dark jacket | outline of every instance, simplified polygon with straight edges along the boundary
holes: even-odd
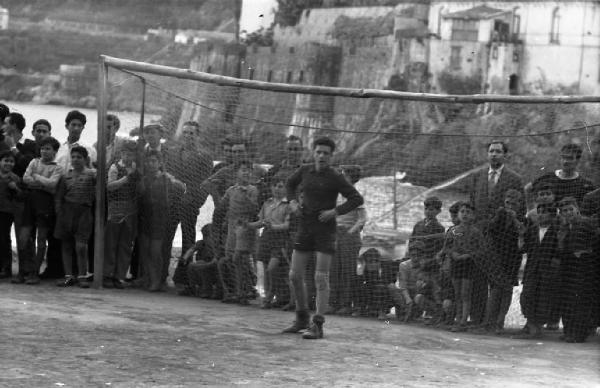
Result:
[[[475,208],[476,219],[478,224],[485,234],[487,229],[481,223],[492,218],[498,208],[504,205],[504,198],[507,191],[512,188],[524,194],[524,188],[522,180],[519,174],[510,169],[505,165],[495,186],[494,191],[490,197],[488,194],[488,176],[489,164],[486,167],[473,174],[470,183],[470,202]],[[525,206],[518,215],[521,216],[525,213]]]

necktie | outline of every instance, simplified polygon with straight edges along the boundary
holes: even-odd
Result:
[[[496,176],[497,172],[495,170],[491,170],[489,173],[488,184],[488,197],[491,197],[494,191],[494,190],[496,183]]]

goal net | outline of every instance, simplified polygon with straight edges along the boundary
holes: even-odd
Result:
[[[260,74],[242,67],[240,79],[220,76],[194,62],[191,71],[104,57],[99,122],[98,154],[100,178],[97,239],[104,247],[96,250],[96,272],[105,279],[135,276],[139,286],[157,290],[168,277],[182,294],[274,308],[290,307],[294,300],[288,277],[292,251],[302,214],[291,212],[284,184],[300,165],[312,163],[314,140],[326,136],[337,144],[330,165],[352,183],[364,199],[364,209],[338,216],[335,249],[329,274],[331,313],[397,319],[485,331],[524,327],[526,320],[531,334],[544,325],[564,327],[569,338],[582,339],[598,324],[598,229],[599,193],[588,195],[600,182],[600,98],[588,97],[417,94],[390,90],[361,90],[308,85],[301,74]],[[309,308],[315,304],[314,263],[309,263],[305,277]],[[115,138],[109,126],[120,111],[137,112],[135,119],[122,120]],[[302,188],[294,194],[302,201]]]

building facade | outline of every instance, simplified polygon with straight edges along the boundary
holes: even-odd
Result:
[[[485,82],[490,93],[515,92],[529,94],[558,93],[600,94],[600,1],[431,1],[429,12],[429,29],[432,34],[431,47],[431,68],[434,75],[444,70],[470,75],[479,70],[485,75],[484,60],[489,59],[488,73]]]

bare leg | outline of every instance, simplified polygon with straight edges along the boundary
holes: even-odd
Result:
[[[46,254],[47,242],[47,238],[49,229],[45,227],[38,227],[37,238],[37,249],[35,262],[36,264],[36,271],[35,275],[38,275],[42,263],[44,259]]]
[[[308,310],[306,294],[305,279],[304,279],[307,263],[313,252],[294,250],[292,254],[292,262],[290,268],[290,273],[289,275],[296,303],[296,311],[304,311]]]
[[[269,262],[267,267],[265,270],[265,301],[271,302],[273,298],[274,277],[279,266],[279,258],[275,257],[272,257]]]
[[[471,293],[472,281],[468,279],[462,279],[462,288],[461,292],[462,302],[462,312],[460,324],[466,324],[470,313],[471,307]]]
[[[78,272],[79,277],[86,277],[88,270],[88,246],[87,241],[76,241],[75,246],[77,256]],[[66,273],[66,268],[65,271]]]
[[[454,317],[456,321],[461,322],[462,312],[462,294],[461,279],[452,279],[453,289],[454,287],[455,309],[455,315]]]
[[[316,295],[316,315],[324,315],[328,308],[330,292],[329,281],[329,274],[332,258],[333,255],[321,252],[316,252],[316,269],[315,273]]]

